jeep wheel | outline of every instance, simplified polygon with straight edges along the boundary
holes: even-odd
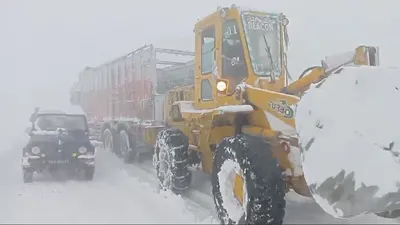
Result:
[[[222,224],[233,224],[237,223],[250,224],[282,224],[285,213],[285,209],[286,203],[284,197],[285,195],[284,182],[281,169],[277,161],[273,156],[270,147],[266,142],[259,138],[242,135],[238,135],[224,139],[218,146],[216,150],[213,164],[212,183],[212,190],[218,216]]]
[[[33,171],[32,171],[28,169],[23,169],[23,179],[24,183],[29,183],[33,182]]]
[[[93,180],[95,171],[95,167],[87,167],[86,169],[85,167],[84,174],[84,179],[89,181]]]
[[[130,147],[130,143],[128,134],[126,130],[121,130],[119,133],[119,145],[120,149],[119,151],[123,159],[123,162],[126,164],[132,163],[133,162],[135,157],[135,153]]]
[[[160,187],[165,190],[171,190],[174,194],[179,194],[186,190],[190,185],[192,173],[188,169],[188,148],[189,144],[188,139],[180,130],[176,129],[167,129],[159,132],[157,136],[153,158],[155,168]]]
[[[106,128],[103,132],[103,136],[104,140],[103,141],[104,149],[108,151],[114,152],[113,147],[114,145],[113,140],[113,136],[112,131],[108,128]]]

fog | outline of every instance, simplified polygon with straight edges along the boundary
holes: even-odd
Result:
[[[332,1],[310,0],[238,0],[234,1],[222,0],[210,0],[194,1],[172,0],[167,1],[153,0],[142,1],[124,0],[105,1],[101,0],[0,0],[0,59],[1,83],[0,100],[2,104],[0,115],[5,130],[2,134],[2,142],[15,133],[22,132],[29,115],[35,105],[50,104],[68,100],[68,92],[71,85],[77,78],[77,74],[86,66],[94,66],[127,53],[146,44],[153,44],[159,47],[193,50],[194,46],[193,28],[196,21],[212,12],[220,5],[238,4],[265,11],[279,11],[285,13],[290,20],[289,29],[290,41],[289,58],[289,69],[292,77],[296,78],[306,67],[318,64],[324,56],[335,53],[350,50],[361,44],[380,45],[382,65],[400,65],[400,59],[396,54],[400,46],[395,21],[400,21],[400,16],[397,9],[400,3],[394,0],[369,1],[361,0],[338,0]]]
[[[290,40],[288,63],[290,75],[295,79],[308,67],[318,65],[325,56],[351,50],[360,45],[380,46],[380,61],[383,66],[400,66],[400,58],[397,54],[400,48],[399,35],[396,22],[400,21],[399,0],[382,0],[378,1],[360,0],[173,0],[166,1],[158,0],[137,1],[133,0],[0,0],[0,121],[2,128],[0,135],[0,187],[1,193],[0,220],[6,222],[51,223],[65,221],[100,223],[132,222],[147,223],[164,222],[193,223],[191,212],[180,210],[190,208],[196,216],[213,217],[215,207],[208,175],[205,179],[194,179],[192,200],[180,196],[166,197],[152,192],[159,186],[151,158],[145,163],[126,165],[110,151],[96,150],[96,178],[89,183],[81,182],[49,183],[44,178],[44,184],[30,185],[22,182],[21,171],[21,150],[26,143],[23,139],[24,130],[29,124],[29,117],[35,106],[50,106],[68,103],[71,85],[78,79],[78,74],[87,66],[96,66],[128,53],[146,44],[152,44],[157,47],[194,51],[194,36],[193,29],[196,21],[215,11],[218,6],[228,6],[234,4],[268,12],[283,12],[290,21],[288,28]],[[373,215],[350,221],[335,219],[322,211],[320,207],[309,199],[298,199],[294,196],[286,205],[287,212],[285,220],[289,224],[295,222],[338,223],[385,222]],[[315,161],[319,167],[322,162],[318,156]],[[347,110],[341,101],[337,106]],[[343,91],[340,84],[336,87],[338,92]],[[209,225],[211,220],[202,218]],[[337,163],[330,156],[333,165]]]

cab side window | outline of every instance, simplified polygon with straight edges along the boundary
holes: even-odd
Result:
[[[247,77],[247,66],[245,60],[245,56],[239,28],[237,21],[234,19],[224,21],[223,27],[222,54],[223,59],[222,62],[223,72],[223,76],[227,76],[232,77],[243,79],[243,78]]]
[[[203,79],[201,85],[201,100],[204,101],[211,101],[213,98],[213,91],[212,86],[209,80],[207,79]]]
[[[202,55],[201,59],[202,69],[202,74],[208,74],[212,72],[213,70],[214,59],[215,45],[215,27],[213,26],[202,31]]]

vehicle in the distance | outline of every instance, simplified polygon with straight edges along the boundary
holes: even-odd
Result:
[[[95,148],[91,143],[89,137],[89,131],[86,116],[82,109],[77,106],[71,106],[71,108],[64,110],[54,110],[50,109],[36,108],[34,113],[30,116],[31,128],[28,133],[30,138],[27,144],[23,149],[22,161],[23,179],[24,183],[29,183],[33,181],[34,173],[46,171],[52,172],[62,170],[66,170],[69,172],[77,172],[82,171],[85,180],[92,180],[95,172]]]

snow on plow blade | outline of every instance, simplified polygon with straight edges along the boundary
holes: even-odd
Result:
[[[339,74],[334,74],[311,88],[302,98],[297,106],[296,125],[303,154],[303,165],[305,177],[315,200],[325,211],[338,218],[346,218],[365,213],[375,213],[400,209],[400,68],[392,68],[366,67],[345,67]]]

